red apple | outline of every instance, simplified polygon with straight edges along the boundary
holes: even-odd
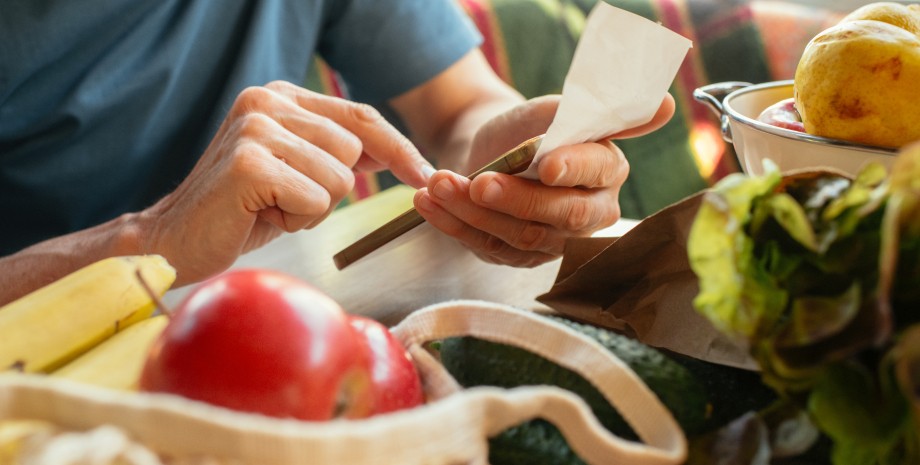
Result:
[[[759,121],[778,127],[800,132],[806,132],[800,115],[795,106],[795,102],[794,98],[787,98],[776,103],[765,109],[758,117]]]
[[[173,314],[171,321],[151,350],[139,382],[141,390],[171,393],[238,410],[306,420],[327,420],[338,416],[361,418],[371,413],[370,367],[364,344],[351,325],[348,316],[335,301],[308,283],[288,275],[268,270],[242,269],[227,272],[201,284],[185,297]]]
[[[362,341],[371,361],[371,383],[373,395],[373,415],[414,407],[423,404],[425,400],[421,383],[417,371],[410,355],[400,341],[394,337],[384,325],[374,320],[353,314],[350,318],[351,326],[362,336]]]

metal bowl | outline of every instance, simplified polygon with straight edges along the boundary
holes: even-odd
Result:
[[[769,158],[783,171],[807,168],[832,167],[855,176],[863,165],[872,160],[880,162],[890,169],[898,152],[894,149],[863,145],[816,136],[767,124],[756,119],[768,107],[782,100],[793,97],[793,82],[789,80],[754,85],[743,82],[725,82],[708,85],[695,89],[694,98],[708,106],[720,118],[723,140],[733,144],[743,172],[757,176],[763,173],[763,160]]]

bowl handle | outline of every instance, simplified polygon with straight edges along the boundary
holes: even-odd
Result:
[[[728,117],[724,112],[722,101],[734,91],[739,90],[752,85],[751,83],[736,81],[730,81],[728,82],[714,83],[700,87],[694,90],[693,95],[694,99],[702,103],[712,110],[720,121],[722,137],[727,143],[733,143]]]

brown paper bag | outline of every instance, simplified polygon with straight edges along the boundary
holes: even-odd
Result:
[[[583,238],[570,240],[566,245],[559,273],[553,287],[537,299],[567,317],[616,330],[651,345],[714,363],[756,370],[756,364],[746,349],[721,333],[693,308],[692,301],[698,291],[697,279],[689,264],[686,245],[688,234],[704,193],[701,192],[669,206],[645,219],[620,238]]]

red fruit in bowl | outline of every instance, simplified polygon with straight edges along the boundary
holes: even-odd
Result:
[[[359,334],[371,361],[371,383],[373,395],[373,414],[385,413],[413,407],[423,404],[425,400],[421,383],[417,371],[410,355],[400,341],[381,323],[365,317],[352,315],[350,319],[351,325]]]
[[[765,109],[758,117],[759,121],[778,127],[799,132],[806,132],[800,115],[795,106],[795,102],[794,98],[787,98],[776,103]]]
[[[362,341],[350,324],[349,317],[334,300],[306,282],[279,272],[256,269],[242,269],[230,271],[202,283],[188,294],[174,311],[170,323],[152,347],[139,382],[141,390],[170,393],[237,410],[305,420],[326,420],[340,416],[359,418],[371,414],[370,366]]]

